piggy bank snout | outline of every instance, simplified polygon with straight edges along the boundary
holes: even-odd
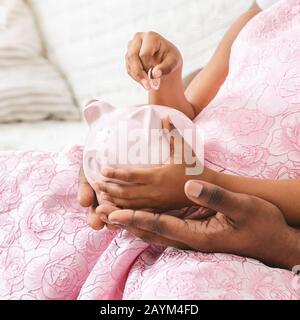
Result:
[[[108,128],[100,128],[97,133],[95,139],[96,142],[101,143],[107,143],[111,137],[112,133],[112,130]]]

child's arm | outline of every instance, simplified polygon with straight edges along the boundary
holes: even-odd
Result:
[[[192,119],[200,113],[212,100],[216,95],[228,75],[229,64],[231,48],[235,40],[240,32],[249,21],[261,11],[257,4],[255,4],[233,24],[224,37],[211,60],[206,66],[195,78],[185,91],[182,79],[182,66],[161,79],[161,85],[159,91],[149,91],[149,104],[167,105],[183,112]]]
[[[219,173],[212,174],[212,181],[217,185],[233,192],[252,195],[270,202],[274,204],[284,212],[286,220],[291,226],[300,227],[300,179],[288,180],[263,180],[230,175]]]

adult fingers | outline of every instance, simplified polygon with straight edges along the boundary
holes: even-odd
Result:
[[[174,242],[183,244],[185,246],[191,248],[200,248],[206,251],[215,244],[212,243],[213,239],[208,238],[204,232],[205,224],[199,221],[185,220],[179,219],[175,217],[161,214],[158,214],[141,211],[127,210],[118,210],[120,211],[115,211],[108,215],[108,219],[111,223],[125,227],[126,229],[131,228],[139,229],[156,235],[160,237],[165,238]]]
[[[100,215],[102,220],[106,223],[110,223],[109,219],[108,221],[108,216],[113,212],[122,210],[114,205],[105,204],[101,204],[101,205],[97,207],[96,212],[99,216]],[[143,211],[148,212],[153,212],[149,209],[143,209]]]
[[[97,203],[97,201],[95,193],[93,189],[90,185],[85,176],[83,170],[83,168],[80,169],[79,177],[78,196],[78,200],[81,206],[86,207],[88,207]]]
[[[180,249],[187,250],[191,248],[185,244],[178,241],[171,240],[167,238],[163,237],[147,231],[132,227],[126,227],[126,230],[137,237],[141,239],[145,242],[149,244],[154,244],[168,247],[172,247]]]
[[[98,208],[94,207],[90,207],[89,209],[87,223],[88,221],[88,225],[93,229],[97,231],[101,230],[106,226],[108,230],[115,231],[119,229],[118,227],[108,223],[107,216],[102,215],[98,212]]]
[[[194,180],[196,181],[188,181],[185,186],[185,192],[189,199],[201,206],[211,209],[215,211],[220,212],[226,216],[234,222],[238,222],[242,221],[249,212],[255,211],[253,197],[246,195],[232,192],[224,189],[215,185],[210,184],[205,182]]]
[[[119,227],[112,224],[108,221],[108,215],[112,212],[120,209],[116,207],[115,208],[114,204],[104,203],[102,204],[96,208],[96,213],[98,217],[98,219],[101,219],[103,223],[109,230],[114,231],[119,229]]]
[[[96,207],[92,206],[94,207],[90,207],[88,215],[88,220],[87,218],[88,224],[92,229],[96,230],[100,230],[104,228],[105,224],[105,223],[97,213],[96,211]]]
[[[160,245],[165,246],[170,246],[182,249],[188,249],[188,246],[178,241],[174,241],[151,232],[141,229],[137,226],[133,224],[123,224],[122,222],[114,223],[114,225],[118,227],[124,228],[128,231],[134,235],[138,237],[147,243],[151,243]],[[120,213],[126,215],[129,210],[121,210],[112,206],[102,205],[97,208],[97,212],[108,224],[111,221],[106,218],[109,216],[114,212]]]

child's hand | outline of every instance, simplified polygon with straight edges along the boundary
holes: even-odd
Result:
[[[186,165],[179,165],[171,164],[156,168],[144,169],[120,169],[104,168],[100,174],[110,179],[114,179],[130,183],[130,185],[123,185],[107,182],[100,182],[97,184],[98,192],[104,192],[107,196],[109,200],[113,202],[116,206],[129,209],[156,208],[163,210],[177,209],[187,207],[193,205],[191,200],[188,199],[184,192],[184,185],[192,177],[186,174]],[[212,181],[212,171],[205,169],[202,175],[196,178],[208,181]]]
[[[148,72],[151,68],[155,67],[152,72],[152,76],[154,79],[158,79],[171,73],[183,65],[181,54],[175,45],[174,45],[160,35],[154,32],[139,33],[139,31],[129,43],[126,58],[126,63],[128,74],[136,81],[142,84],[146,90],[150,90],[151,88],[148,77]]]
[[[121,169],[103,168],[101,173],[105,178],[127,182],[124,184],[120,184],[102,181],[93,186],[97,192],[102,192],[105,200],[114,204],[119,207],[130,209],[142,209],[147,208],[165,210],[178,209],[190,206],[191,202],[184,193],[184,185],[189,180],[196,177],[187,174],[187,169],[198,165],[196,160],[193,165],[181,164],[174,164],[175,152],[174,140],[171,135],[169,138],[170,146],[170,164],[166,164],[160,167],[152,168],[130,169]],[[204,172],[196,178],[208,181],[212,181],[213,172],[204,168]],[[162,127],[170,132],[174,127],[168,118],[162,119]],[[185,159],[184,154],[181,154],[181,160]]]

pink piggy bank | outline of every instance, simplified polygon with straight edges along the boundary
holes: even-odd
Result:
[[[84,117],[89,126],[89,132],[84,149],[83,164],[84,172],[88,181],[92,185],[96,182],[106,179],[101,174],[101,168],[105,166],[116,168],[147,167],[155,167],[160,166],[168,162],[170,158],[170,151],[169,134],[166,130],[162,130],[162,119],[168,118],[175,128],[174,133],[181,137],[176,141],[185,141],[200,161],[203,164],[203,139],[201,133],[191,120],[182,113],[177,110],[163,106],[149,105],[135,106],[124,108],[115,108],[107,103],[95,101],[84,108]]]

